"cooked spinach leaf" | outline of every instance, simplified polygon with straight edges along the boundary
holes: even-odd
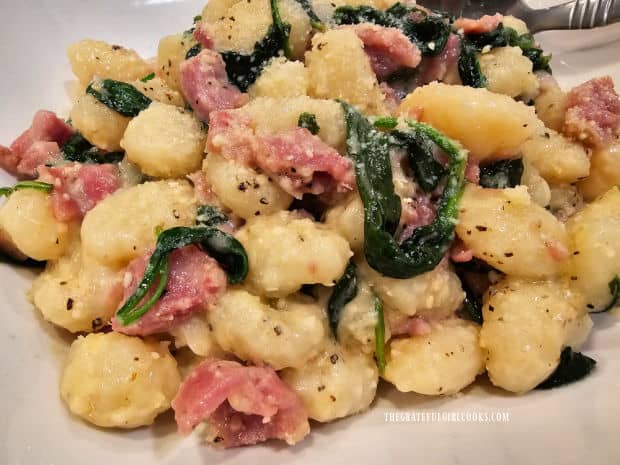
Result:
[[[517,31],[500,23],[495,30],[488,32],[476,34],[467,34],[465,37],[466,44],[471,45],[479,52],[486,46],[493,47],[515,46],[520,47],[524,55],[533,62],[533,71],[540,70],[551,72],[549,64],[552,55],[544,55],[544,51],[537,46],[534,37],[528,33],[520,35]]]
[[[608,284],[611,296],[611,301],[603,308],[589,313],[603,313],[608,311],[612,309],[620,303],[620,276],[616,275]]]
[[[65,160],[73,162],[97,164],[112,163],[119,163],[124,157],[124,152],[106,152],[92,145],[89,141],[85,139],[81,133],[77,132],[61,147],[61,152]]]
[[[126,83],[110,79],[102,79],[104,80],[92,82],[86,89],[86,93],[93,95],[95,98],[110,108],[124,116],[131,117],[137,116],[139,112],[145,109],[151,104],[152,100],[138,91],[134,86]]]
[[[379,297],[375,295],[374,298],[374,305],[377,319],[375,327],[375,357],[378,368],[381,375],[384,371],[386,366],[385,351],[385,326],[383,304]]]
[[[308,112],[304,112],[299,115],[298,121],[298,126],[304,128],[308,129],[311,133],[315,135],[319,133],[320,129],[316,119],[316,115]]]
[[[116,316],[119,322],[125,326],[137,321],[155,304],[166,288],[168,277],[168,259],[171,252],[176,249],[192,244],[198,244],[212,257],[217,261],[227,274],[229,283],[237,284],[243,281],[247,275],[248,269],[248,257],[242,245],[232,236],[216,228],[198,226],[200,227],[175,227],[159,233],[155,249],[149,260],[143,276],[134,293],[117,312]],[[143,305],[139,304],[154,287],[154,292]]]
[[[479,324],[483,324],[482,308],[482,304],[480,300],[475,295],[470,287],[463,281],[461,281],[462,287],[465,293],[465,297],[463,303],[463,307],[464,315],[470,320],[475,322]]]
[[[581,353],[573,351],[571,347],[567,347],[562,350],[559,364],[552,374],[544,381],[535,388],[545,390],[550,389],[577,381],[585,377],[592,371],[596,364],[595,360]]]
[[[29,189],[39,190],[48,193],[52,191],[53,185],[48,183],[37,181],[21,181],[10,187],[0,187],[0,197],[3,196],[9,197],[13,193],[18,190]]]
[[[335,338],[337,338],[337,331],[342,312],[345,306],[354,299],[358,291],[358,283],[355,264],[351,261],[347,266],[344,273],[336,283],[328,302],[327,308],[330,327]]]
[[[444,49],[451,31],[450,22],[445,16],[434,14],[428,14],[424,11],[414,6],[407,6],[401,3],[396,3],[384,11],[368,6],[342,6],[335,9],[333,19],[336,24],[359,24],[367,22],[373,23],[381,26],[398,28],[415,44],[425,56],[434,56],[440,54]],[[412,13],[419,13],[423,18],[412,19]]]
[[[502,189],[515,187],[520,184],[524,168],[522,158],[514,159],[500,160],[496,162],[482,166],[480,169],[480,186],[487,188]]]
[[[186,53],[185,58],[187,60],[197,55],[201,52],[202,48],[202,44],[198,43],[189,48]]]
[[[200,226],[211,227],[215,227],[220,224],[227,222],[229,220],[228,216],[224,213],[218,208],[214,206],[210,205],[199,205],[197,209],[196,223]]]
[[[411,236],[399,245],[393,235],[399,222],[401,211],[400,199],[394,192],[389,155],[389,151],[395,140],[389,133],[378,131],[362,114],[346,103],[341,103],[344,111],[347,133],[347,152],[354,162],[358,188],[364,207],[365,255],[370,266],[384,275],[396,278],[409,278],[434,269],[441,260],[453,241],[455,225],[458,217],[458,207],[464,184],[464,172],[468,153],[429,125],[413,121],[407,121],[408,129],[403,131],[421,134],[431,139],[449,157],[449,169],[446,179],[446,184],[438,203],[436,219],[430,224],[416,228]]]
[[[458,61],[458,69],[460,78],[463,84],[464,85],[477,88],[481,88],[486,87],[487,83],[486,78],[482,72],[477,56],[477,50],[472,46],[463,41],[460,55]]]
[[[141,78],[140,81],[144,83],[145,83],[155,78],[155,74],[156,73],[152,72],[147,75]]]
[[[374,127],[378,129],[385,130],[390,130],[396,128],[398,122],[397,118],[393,117],[384,116],[382,117],[376,117],[372,122]]]
[[[295,0],[304,10],[308,16],[311,26],[315,29],[321,31],[325,31],[326,27],[325,25],[318,16],[315,12],[309,0]]]
[[[423,132],[419,131],[405,132],[399,131],[395,131],[391,134],[398,139],[406,147],[407,151],[408,161],[415,175],[415,179],[425,192],[431,192],[436,188],[443,177],[447,174],[448,170],[440,163],[435,159],[433,154],[435,145],[429,136]]]
[[[229,80],[243,92],[247,91],[248,87],[255,82],[270,59],[277,56],[283,51],[285,56],[290,57],[292,54],[290,49],[289,38],[291,26],[283,22],[280,15],[278,5],[279,0],[271,0],[271,7],[273,23],[270,26],[264,38],[255,43],[253,53],[247,55],[232,51],[228,51],[220,53],[226,65],[226,69]]]

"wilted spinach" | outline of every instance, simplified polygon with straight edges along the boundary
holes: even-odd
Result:
[[[347,131],[347,152],[354,162],[358,188],[364,207],[365,257],[370,266],[384,275],[396,278],[409,278],[434,269],[441,260],[453,241],[455,225],[458,217],[458,205],[464,185],[464,172],[468,153],[429,125],[407,120],[408,128],[400,131],[422,134],[434,142],[449,158],[449,167],[445,186],[438,203],[436,219],[430,224],[416,228],[408,239],[399,244],[393,236],[400,219],[401,210],[400,199],[394,192],[389,154],[390,149],[398,139],[385,132],[379,131],[360,113],[348,104],[342,103]]]
[[[524,168],[522,158],[512,159],[500,160],[496,162],[482,166],[480,169],[480,186],[487,188],[502,189],[515,187],[520,184]]]
[[[264,38],[255,43],[253,52],[249,55],[243,54],[233,51],[228,51],[220,53],[226,65],[226,70],[229,80],[243,92],[247,91],[248,87],[255,82],[270,59],[279,55],[280,51],[284,52],[285,56],[291,57],[291,53],[289,41],[290,25],[283,22],[280,15],[278,5],[278,0],[271,0],[271,7],[273,23],[270,26]]]
[[[336,283],[329,299],[327,307],[329,324],[333,334],[337,339],[337,331],[343,309],[348,303],[354,299],[358,291],[358,283],[356,273],[356,265],[351,261],[347,266],[343,274]]]
[[[587,376],[594,368],[596,364],[595,360],[581,353],[573,351],[571,347],[567,347],[562,350],[559,364],[552,374],[544,381],[535,388],[545,390],[550,389],[577,381]]]
[[[175,227],[161,232],[158,237],[155,249],[149,260],[143,276],[133,295],[129,297],[121,308],[117,311],[116,318],[124,326],[131,324],[139,319],[154,305],[164,292],[167,284],[169,268],[168,259],[171,252],[176,249],[192,244],[199,244],[209,255],[215,259],[226,272],[230,283],[235,284],[242,282],[248,274],[248,257],[241,243],[232,236],[216,228],[199,226],[197,227]],[[147,295],[150,290],[154,291],[144,304],[139,304]]]
[[[81,133],[77,132],[61,147],[61,152],[63,157],[66,161],[95,164],[114,163],[120,162],[124,156],[124,152],[106,152],[92,145],[89,141],[85,139]]]
[[[320,130],[319,126],[316,119],[316,115],[306,112],[300,114],[298,121],[298,126],[307,129],[314,135],[318,134]]]
[[[92,82],[86,89],[86,93],[91,95],[110,108],[124,116],[131,117],[137,116],[139,112],[147,108],[153,100],[141,93],[132,85],[122,82],[110,79],[102,79],[104,80]]]
[[[401,3],[397,3],[385,10],[379,10],[369,6],[342,6],[335,9],[333,19],[336,24],[358,24],[368,22],[387,27],[393,27],[402,31],[405,36],[419,48],[424,56],[435,56],[441,53],[444,49],[451,31],[450,22],[444,15],[430,14],[414,6],[407,6]],[[422,16],[422,19],[415,19],[411,16],[414,12]]]

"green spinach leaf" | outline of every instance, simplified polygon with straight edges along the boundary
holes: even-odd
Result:
[[[316,119],[316,115],[308,112],[304,112],[299,115],[298,121],[298,126],[304,128],[308,129],[311,133],[315,135],[319,133],[320,129]]]
[[[202,48],[202,46],[199,42],[188,49],[185,56],[185,60],[187,60],[197,55],[201,52]]]
[[[124,116],[131,117],[137,116],[139,112],[145,109],[151,104],[152,100],[138,91],[134,86],[126,83],[110,79],[102,79],[104,80],[92,82],[85,91],[113,110]]]
[[[493,31],[477,34],[466,34],[465,39],[466,45],[472,45],[477,51],[481,51],[485,46],[493,47],[515,46],[520,47],[524,55],[532,61],[534,71],[541,70],[551,73],[549,63],[552,55],[545,55],[542,49],[538,47],[533,36],[527,33],[521,35],[515,30],[500,23],[498,27]]]
[[[333,19],[336,24],[359,24],[367,22],[373,23],[381,26],[398,28],[416,45],[425,56],[435,56],[441,53],[444,49],[451,31],[449,20],[444,16],[433,13],[429,14],[414,6],[407,6],[401,3],[396,3],[384,11],[368,6],[342,6],[337,8],[334,13]],[[420,20],[414,20],[411,16],[415,11],[424,17]]]
[[[200,205],[197,209],[197,214],[196,221],[197,225],[207,227],[215,227],[229,220],[228,216],[224,213],[218,208],[211,205]]]
[[[94,146],[84,138],[81,133],[77,132],[61,147],[61,152],[65,160],[73,162],[97,164],[114,163],[120,162],[124,157],[124,152],[106,152]]]
[[[333,335],[337,338],[337,331],[343,309],[350,302],[354,299],[358,291],[358,283],[355,264],[351,261],[347,266],[344,273],[336,283],[334,287],[327,306],[329,322]]]
[[[487,188],[502,189],[515,187],[520,184],[524,168],[522,158],[512,159],[502,160],[480,167],[480,186]]]
[[[464,184],[464,173],[468,153],[432,127],[415,121],[408,121],[408,131],[423,134],[431,139],[449,157],[449,169],[446,179],[446,184],[438,203],[436,219],[430,224],[416,228],[411,236],[399,245],[393,236],[401,214],[400,199],[394,192],[389,155],[390,145],[394,139],[387,133],[381,132],[374,128],[365,117],[351,106],[341,102],[344,111],[347,133],[347,151],[354,163],[358,188],[364,207],[365,256],[370,266],[384,275],[396,278],[409,278],[434,269],[441,260],[453,241],[455,225],[458,217],[458,207]]]
[[[610,290],[611,298],[610,302],[603,308],[595,311],[589,313],[603,313],[608,311],[612,309],[617,306],[620,302],[620,276],[616,275],[608,284],[609,290]]]
[[[295,0],[304,10],[308,16],[311,26],[315,29],[321,31],[325,31],[326,27],[325,25],[318,16],[315,12],[309,0]]]
[[[149,260],[142,279],[133,295],[128,298],[124,304],[117,312],[116,316],[119,322],[125,326],[137,321],[155,304],[166,288],[168,277],[168,262],[169,254],[174,250],[192,244],[198,244],[212,257],[217,261],[227,274],[229,283],[237,284],[243,281],[247,275],[248,269],[248,258],[244,248],[234,237],[214,227],[175,227],[164,231],[159,234],[155,249]],[[139,304],[153,287],[155,292],[143,305]]]
[[[573,351],[571,347],[567,347],[562,350],[559,364],[553,373],[544,381],[535,388],[545,390],[550,389],[577,381],[585,377],[594,369],[596,362],[595,360],[581,353]]]
[[[487,84],[486,78],[482,72],[477,56],[477,50],[472,46],[465,42],[462,43],[461,53],[458,60],[458,67],[459,75],[463,84],[464,85],[477,88],[484,88]]]
[[[48,193],[52,191],[53,185],[48,183],[37,181],[21,181],[10,187],[0,187],[0,197],[3,196],[9,197],[13,193],[18,190],[28,189],[32,189],[42,191]]]
[[[399,131],[395,131],[391,134],[406,146],[409,164],[415,175],[415,179],[425,192],[431,192],[436,188],[443,177],[447,174],[448,170],[434,158],[434,144],[428,135],[420,131],[405,132]]]
[[[232,51],[228,51],[220,53],[226,65],[226,69],[229,80],[243,92],[247,91],[250,85],[254,83],[270,59],[279,55],[280,51],[284,52],[285,56],[292,57],[289,41],[289,37],[291,26],[283,22],[280,15],[278,5],[279,0],[271,0],[271,7],[273,23],[269,28],[265,37],[256,43],[252,54],[247,55]]]
[[[155,78],[155,74],[156,73],[152,72],[147,75],[141,78],[140,81],[144,83],[145,83]]]

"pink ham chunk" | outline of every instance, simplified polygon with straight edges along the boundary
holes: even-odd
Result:
[[[112,321],[112,328],[116,331],[129,335],[135,335],[144,336],[168,331],[177,325],[187,320],[196,312],[205,310],[216,301],[225,290],[227,283],[227,277],[216,261],[196,246],[190,245],[173,251],[169,257],[169,272],[167,285],[163,295],[149,311],[137,321],[127,326],[122,326],[115,317]],[[134,293],[142,277],[151,254],[149,253],[132,261],[127,268],[125,277],[124,302]]]
[[[413,198],[404,199],[402,203],[401,224],[402,230],[398,238],[399,242],[403,242],[411,236],[416,228],[431,224],[436,216],[436,208],[428,194],[421,194]]]
[[[276,135],[265,135],[261,137],[266,149],[257,153],[256,164],[263,170],[276,176],[279,184],[285,191],[298,198],[307,193],[318,195],[329,191],[344,192],[352,189],[355,184],[355,178],[352,168],[352,162],[347,158],[343,157],[333,148],[324,143],[320,138],[304,128],[295,128]]]
[[[423,60],[421,65],[417,80],[418,85],[423,85],[435,81],[441,81],[450,84],[460,84],[460,79],[458,73],[458,61],[461,51],[461,40],[457,34],[450,34],[443,50],[439,55],[432,57],[428,57]]]
[[[68,163],[63,165],[49,168],[44,166],[39,167],[40,180],[54,185],[51,195],[51,201],[54,215],[57,220],[67,222],[81,218],[100,201],[121,187],[120,175],[117,166],[112,164],[92,164]]]
[[[462,30],[466,34],[478,34],[490,32],[496,29],[503,20],[503,14],[497,13],[494,15],[485,15],[478,19],[464,18],[459,18],[454,21],[453,26],[454,30]]]
[[[31,127],[24,132],[13,142],[9,148],[0,146],[0,166],[7,171],[21,179],[34,179],[37,175],[37,166],[54,162],[61,158],[60,148],[75,133],[72,128],[52,112],[44,110],[40,110],[35,114]]]
[[[612,77],[606,76],[588,81],[576,87],[569,92],[567,98],[567,108],[563,132],[567,135],[592,147],[603,147],[612,143],[614,139],[620,136],[620,99],[614,88]]]
[[[256,134],[252,126],[252,120],[243,111],[220,111],[213,112],[207,142],[207,150],[213,153],[221,153],[224,157],[236,160],[247,166],[257,168],[271,176],[283,189],[296,198],[301,198],[304,193],[319,194],[330,192],[342,192],[353,189],[355,182],[352,164],[348,158],[343,157],[335,150],[305,128],[294,128],[275,134]]]
[[[172,403],[179,432],[183,434],[189,434],[195,426],[205,420],[209,423],[208,436],[213,442],[224,447],[232,447],[255,444],[270,439],[281,439],[292,445],[304,438],[309,432],[308,414],[300,398],[281,380],[273,369],[268,367],[244,366],[234,361],[214,360],[206,360],[196,367],[184,381]]]
[[[194,39],[198,41],[202,46],[202,47],[206,49],[210,49],[214,46],[214,41],[212,35],[208,30],[208,24],[204,22],[199,22],[196,26],[193,35]]]
[[[181,63],[180,68],[180,83],[183,94],[197,117],[203,121],[209,121],[209,116],[212,111],[219,110],[237,108],[246,104],[249,100],[249,95],[242,93],[239,89],[229,82],[224,62],[219,53],[205,48],[197,55]]]
[[[423,336],[430,334],[433,331],[430,325],[424,318],[415,316],[413,317],[404,317],[396,321],[390,323],[390,332],[393,337],[401,336],[405,335],[410,337]]]
[[[357,35],[364,44],[364,50],[370,59],[371,65],[378,79],[385,79],[396,71],[402,68],[416,68],[422,59],[421,53],[417,46],[410,41],[399,29],[388,27],[383,27],[368,23],[358,25],[352,26]]]
[[[464,263],[473,260],[473,251],[466,246],[464,242],[461,239],[457,238],[450,249],[449,254],[451,260],[456,263]]]

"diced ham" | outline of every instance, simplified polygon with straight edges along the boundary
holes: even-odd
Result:
[[[122,326],[115,317],[112,321],[112,328],[116,331],[126,334],[143,336],[165,332],[188,319],[196,312],[204,310],[217,301],[226,288],[227,282],[227,277],[216,261],[196,246],[190,245],[172,251],[169,257],[169,271],[167,284],[163,295],[149,311],[137,321],[127,326]],[[142,278],[151,253],[132,260],[126,269],[124,283],[124,303],[134,292]],[[145,300],[150,296],[146,295]]]
[[[262,170],[273,174],[282,188],[293,196],[300,198],[304,193],[319,194],[331,191],[342,192],[353,189],[355,178],[350,159],[343,157],[335,150],[305,128],[294,128],[275,135],[265,135],[261,136],[265,149],[258,152],[255,162]]]
[[[281,380],[273,369],[269,367],[243,366],[237,362],[220,360],[206,360],[196,367],[184,381],[172,403],[179,432],[183,434],[189,434],[195,426],[205,420],[209,423],[208,437],[215,443],[224,447],[232,447],[255,444],[270,439],[281,439],[292,445],[304,438],[309,432],[308,414],[300,398]]]
[[[456,30],[462,30],[466,34],[478,34],[490,32],[496,29],[503,20],[503,14],[497,13],[494,15],[485,15],[478,19],[464,18],[462,17],[455,20],[452,27]]]
[[[38,166],[56,161],[61,158],[60,147],[73,135],[74,130],[52,112],[40,109],[34,116],[31,127],[24,132],[13,142],[9,148],[0,146],[0,166],[21,179],[36,179]]]
[[[209,122],[209,116],[212,111],[241,107],[249,101],[248,94],[242,93],[239,89],[229,82],[223,59],[218,52],[204,48],[199,54],[181,63],[180,68],[180,83],[182,92],[198,119]]]
[[[396,71],[402,68],[413,68],[417,67],[421,60],[421,53],[417,46],[410,41],[398,28],[384,27],[369,23],[364,23],[359,25],[351,26],[364,44],[364,51],[368,55],[372,67],[379,80],[385,79]]]
[[[379,87],[385,97],[385,104],[388,110],[392,113],[397,113],[399,104],[401,100],[396,89],[392,87],[385,82],[379,83]]]
[[[207,181],[203,171],[197,171],[186,176],[194,187],[194,194],[197,201],[200,205],[213,205],[221,208],[222,206],[212,188]]]
[[[457,238],[450,249],[449,253],[451,261],[458,263],[463,263],[471,261],[473,258],[473,254],[472,250],[467,247],[461,239]]]
[[[567,98],[567,108],[563,131],[567,135],[592,147],[603,147],[611,143],[616,137],[620,136],[620,99],[614,88],[612,77],[606,76],[588,81],[576,87],[569,92]]]
[[[413,198],[403,199],[401,218],[401,227],[403,228],[398,240],[402,242],[409,238],[413,233],[416,228],[427,225],[432,223],[436,215],[436,209],[429,195],[425,194],[421,194]]]
[[[470,182],[476,184],[480,183],[480,164],[479,160],[475,159],[476,158],[470,156],[467,161],[465,172],[465,178]]]
[[[424,58],[419,68],[419,73],[417,79],[417,85],[424,85],[433,81],[441,81],[450,84],[456,84],[461,82],[458,73],[458,61],[461,51],[461,40],[457,34],[450,34],[443,50],[439,55],[432,57]]]
[[[214,41],[212,36],[209,32],[207,23],[202,21],[197,24],[193,34],[194,39],[198,41],[202,46],[202,47],[206,49],[210,49],[214,46]]]
[[[212,114],[207,142],[207,151],[220,153],[227,158],[236,160],[247,166],[257,168],[271,176],[286,191],[298,199],[305,193],[318,194],[351,190],[355,184],[355,178],[351,161],[347,158],[343,157],[335,150],[305,128],[293,128],[277,134],[256,134],[252,126],[252,120],[243,111],[217,111]]]
[[[415,316],[413,317],[406,317],[394,321],[390,321],[390,332],[393,337],[405,335],[412,337],[429,335],[432,330],[431,326],[424,318]]]
[[[215,111],[211,116],[207,140],[207,151],[213,153],[220,153],[228,158],[236,160],[246,165],[252,164],[255,158],[255,154],[260,150],[260,140],[255,136],[252,124],[252,120],[249,115],[242,111]]]
[[[39,167],[40,180],[54,185],[51,195],[51,200],[54,217],[58,220],[68,222],[76,219],[80,219],[100,201],[121,187],[120,174],[116,165],[110,164],[90,164],[68,163],[63,165],[49,168],[44,166]]]

